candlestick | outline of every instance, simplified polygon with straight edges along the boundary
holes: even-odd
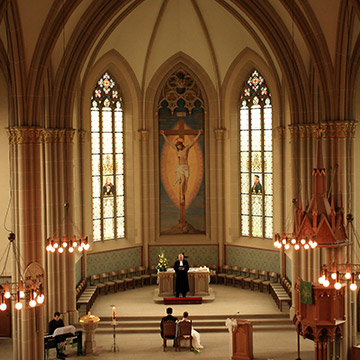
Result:
[[[112,308],[112,316],[114,320],[116,318],[115,307],[114,305]]]

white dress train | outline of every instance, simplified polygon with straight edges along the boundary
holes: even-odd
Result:
[[[191,334],[193,339],[192,344],[195,349],[202,349],[205,348],[201,345],[200,340],[200,336],[199,332],[195,330],[192,327]]]

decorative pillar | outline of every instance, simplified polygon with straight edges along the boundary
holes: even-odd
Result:
[[[14,232],[16,236],[16,245],[20,253],[21,273],[31,262],[36,262],[44,268],[44,246],[42,228],[42,192],[43,174],[41,166],[42,150],[42,129],[30,127],[16,127],[7,129],[9,139],[11,159],[10,168],[12,199],[12,209],[14,221]],[[26,306],[20,311],[12,309],[13,335],[13,359],[20,360],[37,360],[43,357],[43,346],[44,322],[42,306],[32,309]],[[13,281],[18,281],[18,270],[13,261]]]
[[[214,156],[216,156],[216,188],[217,186],[216,195],[216,215],[217,222],[216,226],[217,230],[217,237],[219,248],[219,256],[220,262],[219,266],[223,266],[224,256],[224,205],[224,146],[224,142],[226,129],[214,129],[215,133],[216,147],[216,152]]]

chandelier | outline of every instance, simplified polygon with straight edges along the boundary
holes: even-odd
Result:
[[[285,233],[282,236],[278,233],[276,233],[275,236],[274,246],[279,249],[283,248],[286,250],[290,249],[292,247],[296,250],[300,250],[300,248],[304,248],[306,250],[317,248],[318,244],[315,239],[316,238],[315,234],[311,236],[301,236],[300,238],[293,234],[290,235]]]
[[[19,281],[7,281],[0,285],[0,311],[4,311],[8,308],[7,304],[8,300],[15,302],[15,310],[22,310],[24,301],[28,307],[33,308],[43,304],[45,299],[43,283],[44,279],[44,271],[40,264],[34,262],[29,264],[23,275],[20,270],[20,256],[15,244],[15,233],[10,233],[8,237],[9,243],[0,261],[0,264],[2,259],[6,254],[4,262],[3,269],[0,278],[4,277],[5,268],[10,254],[10,250],[12,249],[18,274]]]
[[[58,237],[55,232],[55,235],[47,239],[46,252],[53,253],[57,252],[61,254],[67,249],[68,253],[73,253],[76,248],[80,252],[87,251],[90,247],[87,236],[79,236],[73,235],[69,237],[65,235],[61,237]],[[68,210],[70,206],[68,202],[64,204],[65,212],[65,216],[64,220],[69,219],[75,229],[76,229],[79,234],[80,232],[79,230],[72,220],[68,213]]]
[[[333,264],[330,270],[327,265],[323,265],[321,269],[321,273],[318,282],[325,287],[333,286],[336,290],[340,290],[344,286],[348,284],[351,291],[356,291],[357,287],[356,280],[360,278],[360,264]]]

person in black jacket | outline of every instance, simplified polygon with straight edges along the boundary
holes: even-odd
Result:
[[[162,339],[163,337],[163,323],[166,321],[171,321],[176,322],[178,319],[172,315],[173,309],[170,307],[166,308],[167,316],[163,317],[161,320],[160,324],[161,334]],[[175,345],[175,337],[174,339],[174,347]]]
[[[49,323],[49,335],[52,335],[57,328],[64,327],[64,323],[62,319],[60,319],[60,313],[55,311],[54,315],[54,319],[52,319]],[[61,350],[64,339],[63,336],[60,335],[55,337],[56,344],[57,358],[60,359],[64,359],[67,355],[62,352]]]
[[[182,293],[183,297],[186,297],[186,294],[189,290],[188,274],[189,266],[188,261],[184,259],[184,255],[182,253],[178,255],[178,260],[176,261],[174,265],[174,269],[176,273],[176,297],[179,297],[179,294]]]

